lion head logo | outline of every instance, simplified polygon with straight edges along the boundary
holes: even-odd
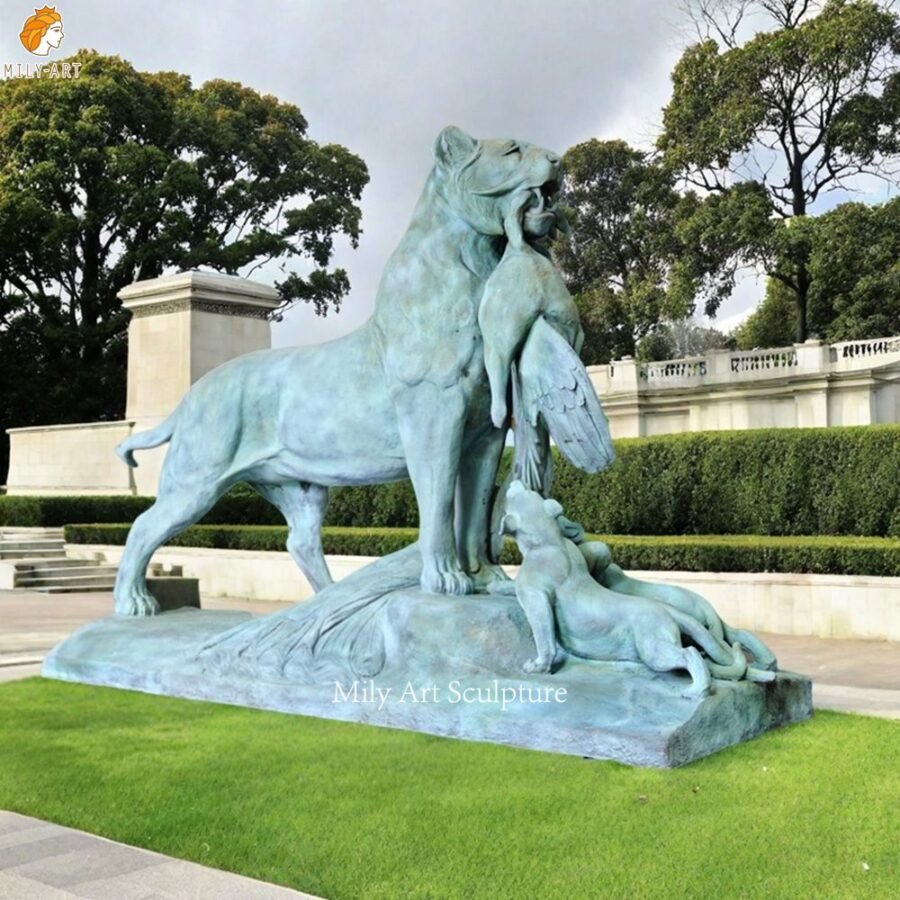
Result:
[[[50,51],[59,47],[64,37],[61,15],[53,8],[46,6],[40,9],[35,8],[34,14],[27,19],[20,34],[20,40],[25,49],[36,56],[47,56]]]

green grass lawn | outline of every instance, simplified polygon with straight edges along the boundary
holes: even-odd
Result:
[[[900,880],[900,722],[828,713],[676,770],[658,771],[329,721],[34,679],[0,686],[0,806],[168,854],[334,898],[366,897],[555,898],[811,898],[896,897]]]

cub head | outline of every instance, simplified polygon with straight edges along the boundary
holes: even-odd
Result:
[[[512,535],[518,543],[538,543],[549,540],[558,542],[562,536],[557,519],[563,512],[561,505],[554,499],[544,499],[537,491],[528,490],[521,481],[516,480],[511,483],[505,496],[505,513],[500,524],[500,533]]]
[[[564,220],[557,208],[562,177],[560,157],[555,153],[522,141],[498,139],[476,140],[455,126],[448,126],[438,136],[434,145],[435,167],[434,174],[439,192],[454,211],[475,230],[486,235],[506,235],[513,244],[521,244],[525,237],[538,239],[553,235],[556,228],[564,228]]]

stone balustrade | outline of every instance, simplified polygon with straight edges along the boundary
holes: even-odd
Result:
[[[900,422],[900,336],[827,345],[815,339],[788,347],[739,351],[717,350],[700,356],[644,363],[628,358],[589,368],[589,374],[608,414],[614,436],[625,437],[684,431],[762,427],[806,427]]]
[[[876,357],[891,356],[895,358],[900,357],[900,336],[884,338],[879,338],[861,341],[854,341],[840,342],[830,346],[831,361],[845,360],[870,359]]]

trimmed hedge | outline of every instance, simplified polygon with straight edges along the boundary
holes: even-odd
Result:
[[[764,537],[752,535],[694,536],[637,536],[605,535],[598,538],[609,544],[617,563],[627,570],[762,572],[900,576],[900,539],[849,537]],[[286,527],[246,526],[192,526],[169,543],[175,546],[262,551],[284,551],[287,534]],[[338,528],[330,527],[323,530],[323,542],[326,554],[380,556],[402,548],[417,538],[416,529]],[[130,525],[70,525],[65,528],[65,541],[80,544],[124,544]],[[513,565],[521,561],[517,549],[509,540],[504,547],[502,562]]]
[[[618,459],[606,472],[588,476],[558,458],[553,492],[570,516],[594,533],[674,535],[687,534],[837,535],[900,536],[900,425],[807,429],[776,429],[722,432],[705,432],[616,441]],[[0,497],[0,525],[62,525],[72,523],[130,521],[152,501],[146,497]],[[333,490],[325,524],[348,527],[418,527],[416,500],[409,482]],[[282,524],[280,513],[245,485],[233,488],[202,521],[207,524]],[[509,466],[510,452],[506,453],[504,471]]]
[[[166,546],[172,546],[259,551],[284,551],[287,538],[287,528],[282,526],[193,525],[168,542]],[[323,546],[327,554],[346,555],[382,556],[400,549],[417,539],[417,529],[338,528],[326,527],[323,531]],[[63,529],[66,543],[124,545],[130,528],[130,524],[96,524],[92,525],[68,525]]]
[[[59,527],[74,522],[119,522],[134,519],[153,502],[153,498],[128,496],[0,496],[0,526],[31,527]]]
[[[900,536],[900,426],[869,426],[848,428],[794,429],[693,433],[617,442],[618,459],[608,471],[592,477],[563,464],[557,468],[553,491],[570,517],[582,522],[590,532],[621,534],[715,534]]]
[[[581,472],[556,455],[553,493],[571,518],[581,522],[590,532],[622,535],[743,534],[776,535],[848,535],[900,537],[900,425],[703,432],[616,441],[617,461],[606,471],[594,476]],[[415,497],[408,481],[395,484],[360,488],[334,489],[325,524],[349,527],[416,527],[418,523]],[[507,450],[500,476],[509,468],[512,453]]]
[[[78,523],[119,523],[133,520],[153,504],[154,497],[114,495],[70,495],[66,496],[0,496],[0,526],[27,527],[57,527]],[[376,486],[332,489],[326,524],[367,527],[418,527],[418,517],[416,500],[409,481]],[[242,525],[284,525],[284,520],[279,511],[248,485],[240,484],[229,490],[201,520],[201,524]]]

